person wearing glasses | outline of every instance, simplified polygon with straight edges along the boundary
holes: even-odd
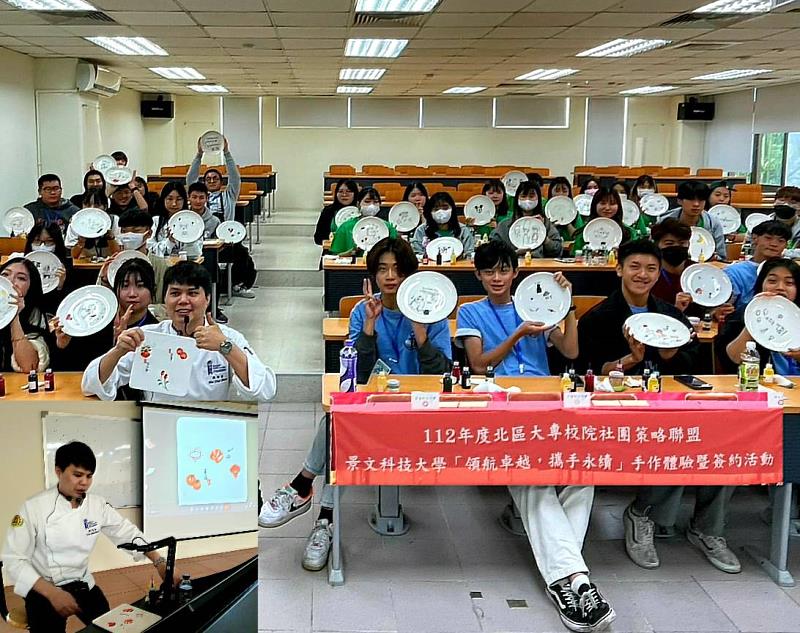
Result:
[[[63,190],[59,176],[55,174],[44,174],[38,180],[38,192],[39,196],[36,200],[25,205],[25,208],[31,212],[37,224],[57,225],[63,234],[64,234],[71,218],[79,209],[70,201],[62,197]]]

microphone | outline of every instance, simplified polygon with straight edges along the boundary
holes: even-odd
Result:
[[[190,317],[186,314],[184,317],[184,336],[188,336],[188,326],[190,321]]]

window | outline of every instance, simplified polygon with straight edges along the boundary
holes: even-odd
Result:
[[[800,186],[800,133],[788,133],[786,159],[785,182],[786,185]]]
[[[758,181],[762,184],[778,186],[782,185],[785,149],[785,140],[786,134],[782,133],[766,133],[760,135],[759,141],[758,162]]]

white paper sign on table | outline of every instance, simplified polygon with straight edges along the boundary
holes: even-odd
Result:
[[[428,410],[440,408],[440,394],[437,392],[430,392],[412,391],[411,396],[411,406],[412,410]]]
[[[188,393],[193,361],[198,352],[195,339],[145,330],[145,341],[135,350],[129,385],[135,389],[160,393],[173,396],[183,396]]]
[[[592,392],[567,392],[563,394],[563,408],[590,408],[592,403],[591,402]]]

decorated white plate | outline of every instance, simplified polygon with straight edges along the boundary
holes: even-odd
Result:
[[[502,181],[506,189],[508,195],[514,196],[519,185],[523,182],[527,181],[527,177],[525,173],[515,170],[507,172],[502,178]]]
[[[107,274],[109,284],[113,289],[116,276],[117,273],[124,263],[132,259],[142,259],[149,262],[147,255],[137,250],[125,250],[118,253],[110,263],[108,267]]]
[[[658,217],[669,211],[669,200],[664,196],[660,194],[649,194],[640,199],[640,209],[647,215],[653,217]]]
[[[194,338],[144,330],[145,341],[134,352],[129,384],[131,388],[182,397],[188,393],[192,372],[192,364],[199,351]]]
[[[559,196],[548,199],[545,208],[545,216],[555,224],[561,226],[568,225],[574,221],[578,214],[578,210],[572,199],[566,196]]]
[[[74,337],[81,337],[93,334],[101,330],[114,320],[118,306],[116,296],[112,290],[98,285],[93,285],[80,288],[69,294],[61,303],[56,312],[64,333]]]
[[[715,253],[716,246],[714,238],[710,231],[701,227],[693,226],[691,228],[692,235],[690,240],[689,251],[690,257],[696,261],[706,261],[711,259]]]
[[[246,227],[242,224],[234,220],[228,220],[219,224],[216,230],[216,237],[226,243],[236,244],[242,242],[246,236]]]
[[[512,244],[518,249],[534,250],[544,243],[547,233],[545,225],[539,218],[531,217],[521,217],[513,223],[509,229],[509,238]]]
[[[739,230],[741,224],[741,217],[739,211],[735,208],[729,205],[719,204],[712,207],[708,212],[714,219],[722,225],[725,235],[735,233]]]
[[[12,322],[17,313],[17,306],[10,303],[11,298],[17,297],[17,293],[10,281],[4,277],[0,277],[0,329],[4,328]]]
[[[224,146],[224,140],[223,135],[216,131],[211,130],[204,133],[200,138],[200,144],[204,152],[218,152],[222,150]]]
[[[606,248],[610,249],[618,247],[622,240],[623,235],[622,228],[613,220],[609,218],[602,218],[598,217],[587,223],[583,230],[583,235],[585,243],[592,249],[600,249],[604,242]]]
[[[565,318],[570,308],[572,299],[570,290],[562,287],[556,282],[552,273],[546,272],[538,272],[525,277],[519,285],[513,298],[514,305],[517,312],[525,321],[537,322],[549,326],[554,326]]]
[[[426,253],[431,260],[436,260],[440,252],[442,257],[442,262],[448,262],[452,259],[452,254],[455,253],[456,258],[460,257],[463,253],[463,245],[461,241],[454,237],[437,237],[426,245]]]
[[[375,217],[363,217],[354,224],[352,234],[353,239],[356,245],[364,251],[368,251],[379,241],[388,237],[390,233],[387,224],[382,219]]]
[[[458,293],[452,281],[443,274],[432,271],[423,271],[411,275],[402,282],[397,293],[397,300],[398,308],[405,317],[417,323],[430,324],[446,319],[456,307],[458,299]]]
[[[631,200],[625,199],[623,202],[623,225],[632,226],[639,220],[640,212],[639,206]]]
[[[730,298],[732,291],[732,285],[728,276],[720,269],[710,264],[703,263],[690,265],[683,271],[680,280],[682,290],[690,294],[694,303],[706,307],[716,307],[723,304]]]
[[[495,216],[496,210],[493,202],[487,195],[476,195],[469,198],[465,204],[464,209],[464,213],[465,217],[474,219],[474,226],[483,226],[489,224]]]
[[[190,243],[198,241],[203,237],[204,229],[204,224],[201,216],[195,212],[190,210],[183,210],[175,214],[169,219],[168,226],[175,240],[182,243]]]
[[[584,193],[576,195],[573,201],[578,211],[581,216],[589,216],[591,212],[591,205],[593,197],[594,196]]]
[[[402,201],[392,206],[389,212],[388,219],[390,223],[394,225],[399,232],[408,232],[413,230],[420,224],[420,215],[419,211],[415,205],[407,201]]]
[[[113,168],[117,167],[117,162],[112,156],[108,155],[98,155],[92,163],[92,167],[105,175],[107,171]]]
[[[133,172],[130,168],[123,166],[115,166],[104,172],[106,180],[109,184],[116,186],[128,184],[133,180]]]
[[[752,232],[755,227],[762,223],[770,220],[772,218],[768,215],[760,212],[755,212],[757,213],[752,213],[747,216],[744,222],[748,232]]]
[[[690,341],[691,335],[690,329],[680,321],[672,317],[658,313],[641,313],[632,315],[625,322],[622,328],[628,328],[633,338],[642,343],[656,348],[671,349],[680,347]]]
[[[42,286],[42,291],[46,294],[57,288],[59,281],[57,274],[58,270],[63,266],[61,262],[56,255],[50,252],[42,251],[32,251],[24,257],[33,262],[39,272]]]
[[[77,212],[71,219],[70,224],[73,230],[78,236],[89,239],[98,238],[108,233],[112,226],[112,220],[108,213],[101,209],[93,208],[84,208]]]
[[[361,213],[358,207],[354,206],[348,206],[340,208],[337,212],[335,216],[334,221],[337,227],[342,225],[349,220],[353,218],[361,217]]]
[[[793,302],[781,296],[773,296],[757,295],[746,307],[744,318],[746,328],[756,342],[767,349],[778,352],[786,352],[790,350],[800,349],[800,308]]]
[[[3,217],[2,224],[5,231],[16,236],[29,233],[35,224],[34,218],[31,212],[27,209],[23,207],[14,207],[7,210]]]

